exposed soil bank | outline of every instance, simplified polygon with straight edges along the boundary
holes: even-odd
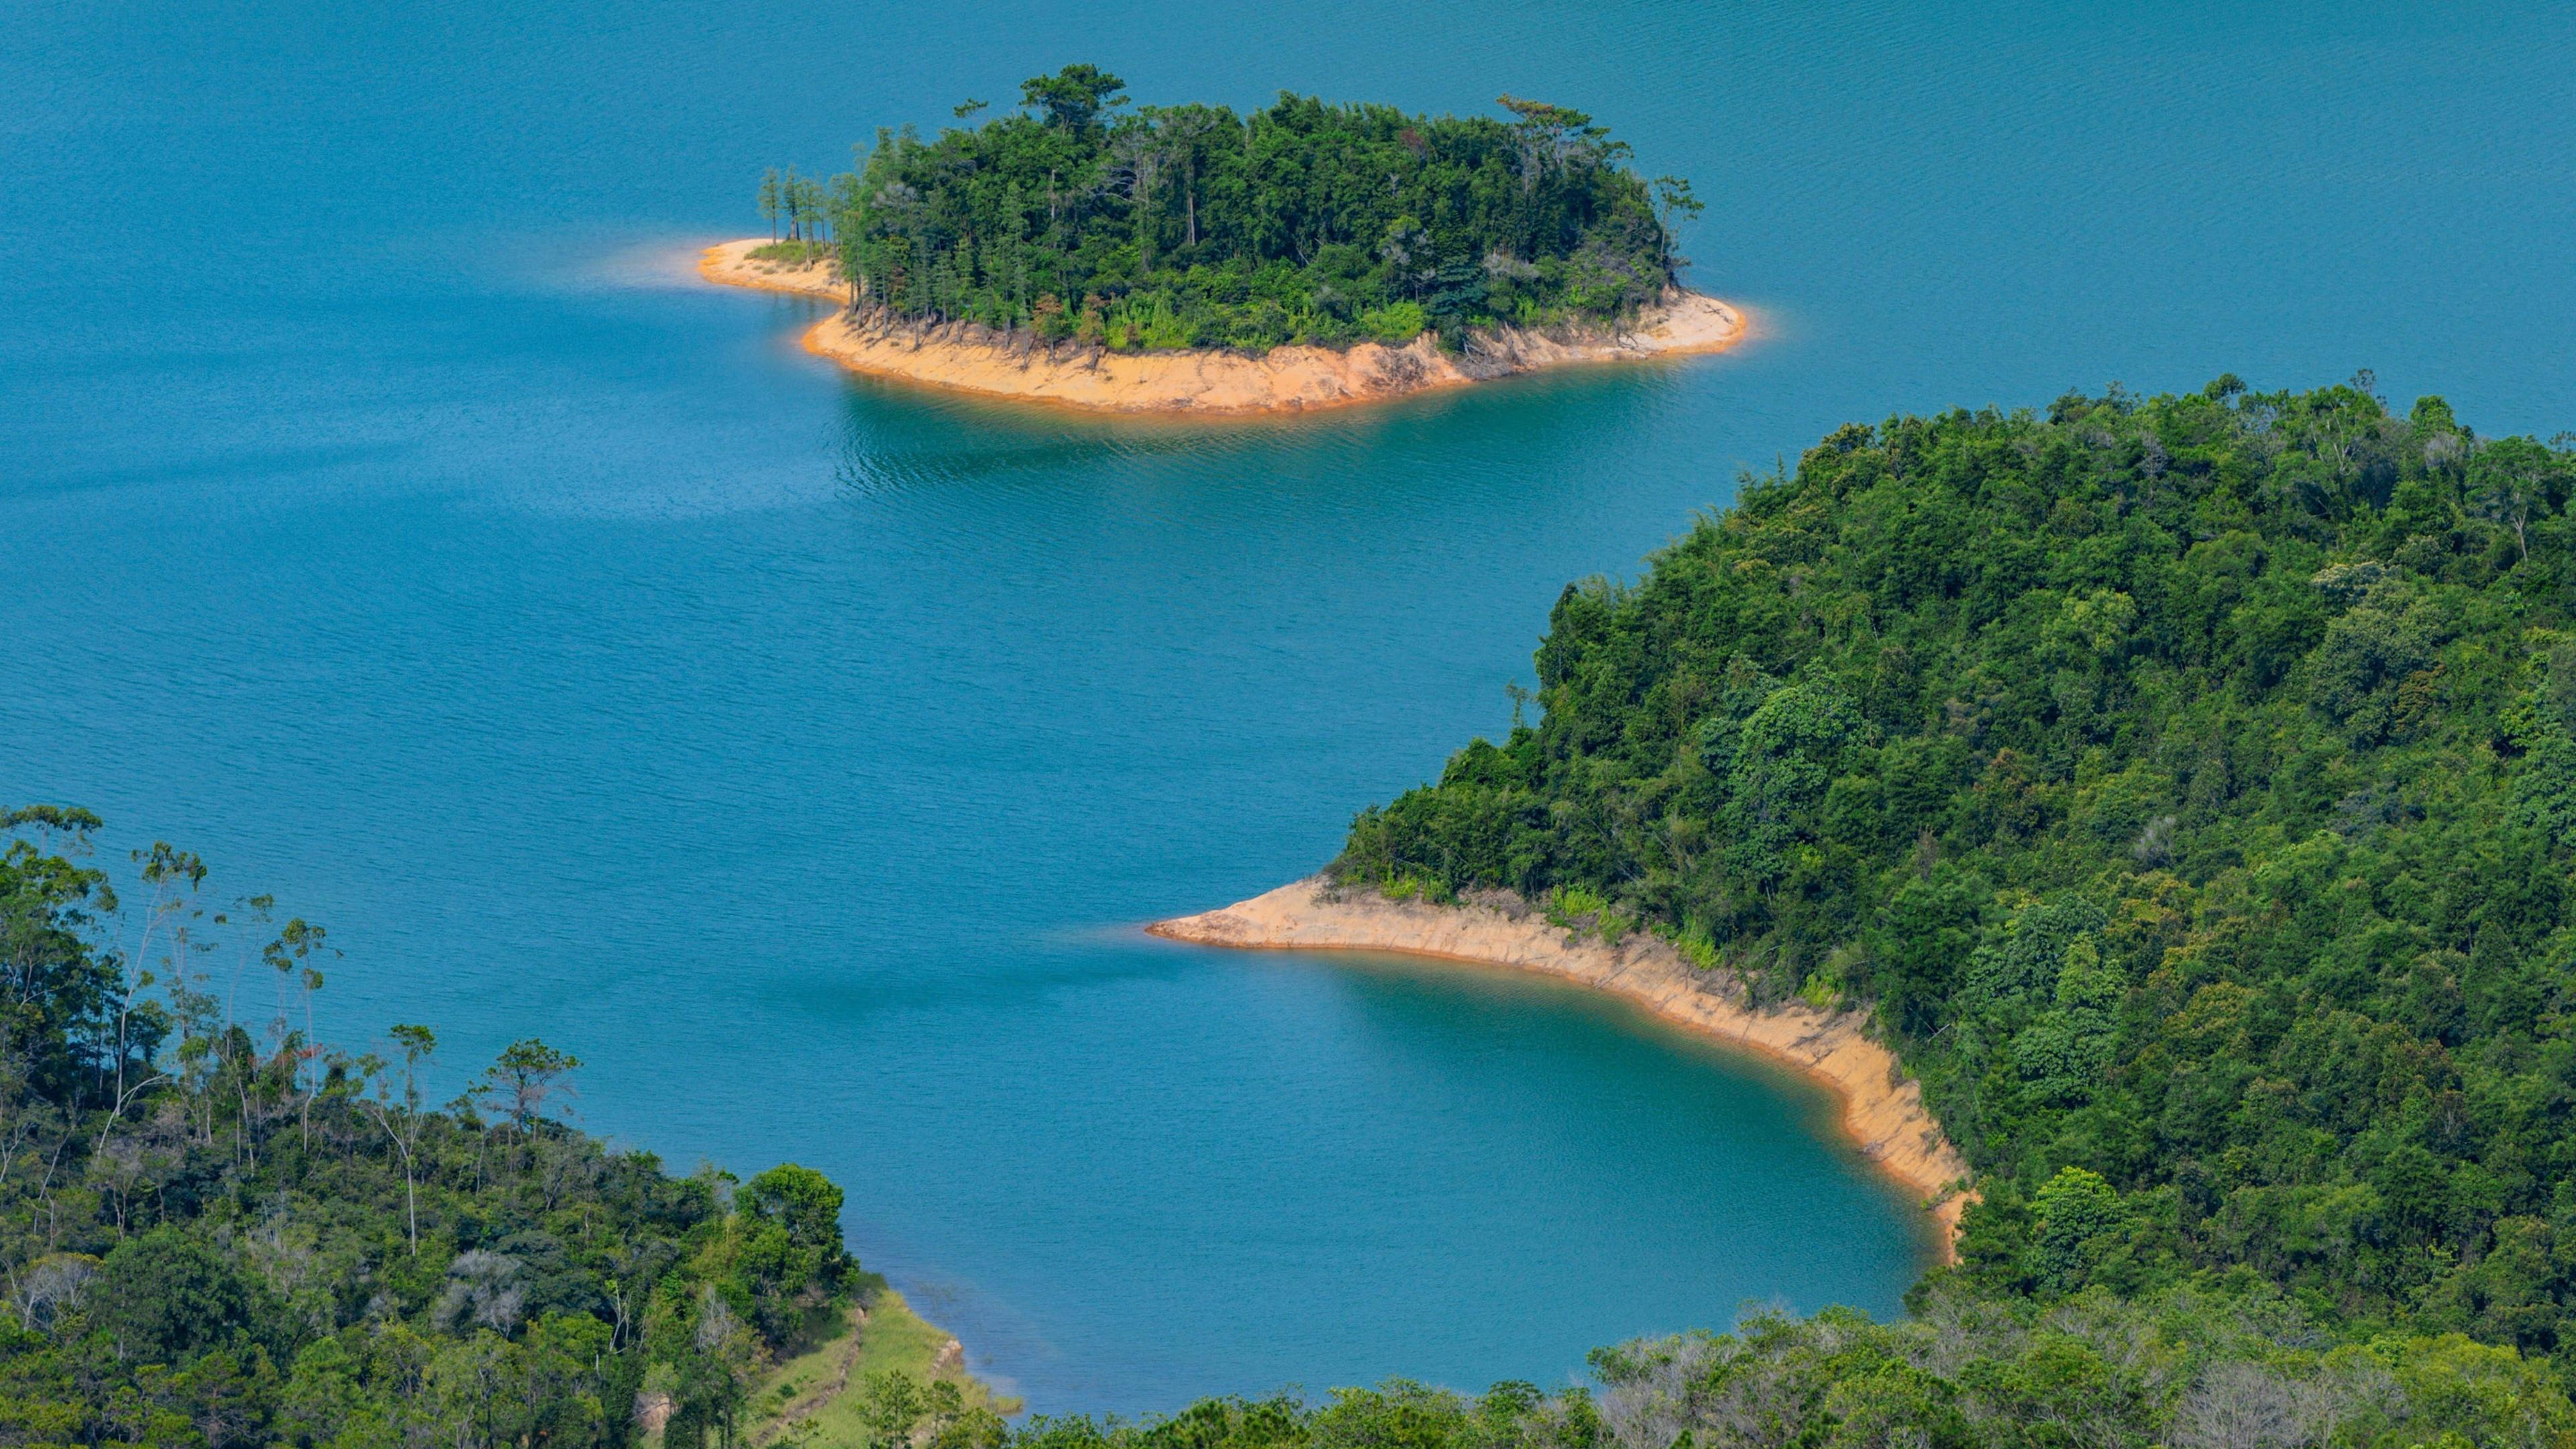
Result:
[[[767,243],[755,238],[709,247],[700,260],[701,275],[717,283],[802,294],[842,303],[844,310],[815,324],[802,339],[807,349],[859,372],[985,394],[1056,401],[1094,409],[1149,412],[1236,413],[1294,412],[1374,400],[1562,365],[1725,350],[1743,338],[1748,326],[1742,311],[1701,293],[1677,292],[1625,330],[1556,334],[1506,328],[1471,336],[1462,356],[1442,352],[1428,333],[1399,348],[1368,342],[1343,350],[1311,346],[1280,347],[1258,356],[1218,349],[1127,355],[1069,343],[1045,344],[967,323],[925,328],[890,321],[850,308],[850,290],[830,261],[799,267],[753,260],[749,253]]]
[[[1788,1063],[1833,1089],[1842,1101],[1842,1127],[1876,1165],[1921,1195],[1940,1227],[1944,1261],[1955,1261],[1955,1239],[1969,1170],[1922,1102],[1918,1084],[1904,1075],[1893,1053],[1864,1033],[1861,1014],[1826,1014],[1800,1002],[1755,1009],[1730,979],[1692,967],[1667,941],[1633,932],[1615,947],[1567,932],[1510,892],[1483,892],[1475,902],[1451,907],[1389,899],[1372,891],[1331,886],[1314,876],[1218,910],[1152,923],[1148,932],[1176,940],[1231,948],[1383,950],[1541,971],[1625,996],[1680,1024]]]

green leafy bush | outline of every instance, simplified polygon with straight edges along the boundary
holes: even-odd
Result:
[[[1357,323],[1359,330],[1373,340],[1392,345],[1406,343],[1424,331],[1429,324],[1429,317],[1418,303],[1407,300],[1394,302],[1361,314]]]

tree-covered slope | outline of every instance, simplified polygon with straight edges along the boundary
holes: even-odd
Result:
[[[667,1412],[666,1446],[731,1443],[757,1406],[745,1401],[762,1367],[829,1322],[864,1280],[841,1240],[841,1190],[812,1170],[783,1165],[737,1186],[712,1169],[675,1179],[648,1153],[615,1152],[559,1120],[577,1061],[534,1040],[517,1043],[443,1110],[422,1099],[438,1043],[425,1028],[395,1027],[385,1053],[352,1057],[310,1041],[305,1008],[336,958],[325,932],[299,919],[273,925],[265,898],[216,903],[197,858],[162,845],[143,855],[123,901],[84,850],[92,816],[40,807],[0,814],[0,1165],[0,1445],[307,1446],[607,1446],[634,1442],[638,1400]]]
[[[863,279],[871,302],[913,321],[969,320],[1122,349],[1224,346],[1256,351],[1291,342],[1402,341],[1435,327],[1454,345],[1468,329],[1503,322],[1534,326],[1615,319],[1657,299],[1672,283],[1676,259],[1669,223],[1675,211],[1697,211],[1686,184],[1668,177],[1649,184],[1623,165],[1629,149],[1577,111],[1505,97],[1512,119],[1413,116],[1383,105],[1333,105],[1288,94],[1253,115],[1200,104],[1125,108],[1123,81],[1081,64],[1025,83],[1021,111],[923,140],[911,128],[881,133],[859,172],[825,183],[764,180],[763,207],[801,237],[831,233],[845,274]]]
[[[1655,556],[1643,581],[1569,587],[1537,657],[1542,722],[1455,754],[1440,780],[1359,817],[1338,870],[1406,890],[1496,885],[1547,895],[1609,930],[1647,924],[1767,996],[1870,1005],[1980,1177],[1958,1272],[1983,1290],[2051,1298],[2096,1284],[2134,1295],[2180,1280],[2279,1283],[2326,1323],[2455,1329],[2540,1352],[2576,1330],[2576,1001],[2576,619],[2576,461],[2562,446],[2473,436],[2437,398],[2391,416],[2361,380],[2308,394],[2246,394],[2231,377],[2191,397],[2067,396],[2042,415],[1956,412],[1844,428]]]

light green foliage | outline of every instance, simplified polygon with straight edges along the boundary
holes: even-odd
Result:
[[[1501,1383],[1476,1398],[1399,1379],[1366,1389],[1336,1389],[1321,1401],[1205,1399],[1176,1414],[1137,1421],[1037,1418],[1013,1436],[1015,1449],[1839,1449],[2391,1449],[2447,1444],[2539,1449],[2576,1443],[2576,1410],[2545,1367],[2458,1335],[2380,1337],[2337,1346],[2280,1299],[2172,1292],[2133,1302],[2094,1289],[2052,1306],[1984,1302],[1950,1289],[1924,1296],[1916,1321],[1885,1326],[1843,1309],[1806,1320],[1756,1312],[1727,1335],[1700,1333],[1631,1342],[1592,1355],[1594,1386],[1546,1393],[1527,1383]]]
[[[1552,894],[1547,911],[1548,920],[1560,926],[1571,927],[1581,918],[1595,917],[1609,906],[1607,898],[1581,886],[1561,888]]]
[[[2230,378],[2187,397],[2066,396],[2042,414],[1963,411],[1844,427],[1656,556],[1643,581],[1569,586],[1537,657],[1543,721],[1455,754],[1440,780],[1358,818],[1337,871],[1357,882],[1412,876],[1630,911],[1744,974],[1760,999],[1850,1000],[1871,1009],[1978,1175],[1959,1272],[1992,1293],[2056,1298],[2097,1284],[2135,1293],[2196,1277],[2278,1285],[2343,1333],[2458,1331],[2530,1350],[2564,1352],[2576,1327],[2576,1027],[2576,521],[2576,460],[2564,447],[2469,435],[2437,398],[2392,416],[2367,385],[2257,396]]]
[[[1000,1414],[1020,1411],[1017,1400],[997,1400],[987,1387],[942,1357],[950,1335],[918,1317],[898,1292],[884,1287],[867,1295],[864,1313],[838,1313],[833,1332],[808,1335],[809,1349],[779,1364],[753,1394],[751,1409],[761,1420],[753,1432],[774,1442],[822,1446],[863,1446],[876,1435],[870,1421],[882,1408],[870,1387],[892,1378],[908,1380],[919,1405],[915,1434],[942,1449],[999,1449],[1005,1427]]]
[[[763,184],[764,208],[775,190],[793,244],[830,231],[845,275],[861,279],[869,303],[914,322],[968,321],[1126,351],[1202,347],[1263,351],[1287,343],[1404,343],[1432,329],[1454,345],[1470,328],[1604,320],[1631,313],[1670,287],[1678,263],[1667,221],[1692,209],[1671,177],[1660,194],[1624,166],[1628,149],[1578,111],[1503,98],[1514,119],[1409,116],[1385,105],[1334,106],[1288,94],[1252,115],[1201,105],[1128,107],[1122,80],[1079,64],[1026,82],[1020,112],[923,139],[910,128],[881,132],[858,173],[834,179],[814,221],[796,222],[797,178]]]
[[[753,260],[781,263],[792,266],[804,266],[836,259],[836,248],[820,242],[782,241],[753,248],[748,255]]]
[[[1719,963],[1719,955],[1715,944],[1704,932],[1695,929],[1664,926],[1676,948],[1684,958],[1702,970],[1714,970]]]
[[[1614,908],[1608,898],[1579,886],[1555,891],[1548,900],[1545,915],[1550,922],[1578,936],[1591,935],[1608,944],[1616,944],[1636,923],[1633,918]],[[1428,895],[1443,889],[1437,881],[1426,881],[1418,886]]]
[[[1402,344],[1417,336],[1430,325],[1430,316],[1419,303],[1411,300],[1399,300],[1363,313],[1356,320],[1357,331],[1368,339],[1389,344]]]
[[[860,1389],[861,1418],[867,1432],[866,1449],[905,1449],[929,1407],[922,1382],[898,1372],[880,1371],[867,1377]]]
[[[2278,1299],[2231,1302],[2185,1292],[2128,1302],[2094,1290],[2053,1309],[1994,1305],[1950,1292],[1931,1295],[1916,1322],[1882,1326],[1839,1310],[1805,1321],[1759,1313],[1722,1338],[1700,1334],[1631,1344],[1593,1356],[1608,1439],[1622,1446],[1756,1443],[1897,1446],[2171,1445],[2181,1449],[2274,1445],[2342,1449],[2434,1443],[2447,1434],[2476,1445],[2560,1445],[2576,1436],[2576,1411],[2548,1373],[2512,1352],[2456,1337],[2378,1338],[2365,1345],[2333,1346]]]

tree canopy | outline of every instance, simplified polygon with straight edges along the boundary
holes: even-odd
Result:
[[[831,183],[828,221],[843,274],[862,280],[868,302],[913,322],[967,321],[1121,349],[1227,347],[1258,351],[1288,343],[1404,342],[1430,327],[1455,346],[1476,328],[1607,322],[1654,301],[1674,284],[1673,215],[1697,210],[1686,183],[1667,176],[1650,185],[1626,167],[1629,148],[1578,110],[1503,97],[1513,119],[1410,116],[1387,105],[1339,105],[1283,92],[1270,108],[1243,116],[1222,105],[1128,106],[1124,81],[1086,63],[1025,82],[1019,111],[922,139],[911,127],[880,132],[860,169]],[[764,216],[780,205],[778,184],[764,180]]]
[[[1457,752],[1438,781],[1359,816],[1337,870],[1403,892],[1502,887],[1581,906],[1587,929],[1652,928],[1770,1001],[1793,995],[1870,1008],[1978,1175],[1958,1275],[2003,1296],[2057,1299],[2097,1286],[2137,1295],[2180,1282],[2267,1282],[2344,1332],[2447,1331],[2551,1354],[2576,1330],[2576,697],[2576,454],[2529,438],[2477,438],[2435,397],[2392,415],[2363,376],[2347,387],[2257,395],[2228,377],[2190,396],[2067,395],[2042,414],[1959,411],[1844,427],[1663,550],[1635,586],[1596,579],[1565,590],[1536,658],[1543,720]]]
[[[627,1445],[640,1395],[667,1405],[664,1449],[733,1441],[759,1372],[802,1342],[868,1281],[842,1246],[839,1189],[813,1170],[782,1165],[735,1189],[713,1168],[675,1179],[649,1153],[616,1153],[561,1120],[575,1057],[532,1038],[514,1043],[446,1110],[425,1106],[418,1077],[438,1049],[434,1032],[406,1023],[388,1033],[396,1063],[314,1042],[298,1010],[320,986],[326,931],[301,919],[273,922],[271,899],[204,900],[205,865],[166,844],[136,853],[135,881],[122,897],[86,853],[96,816],[40,806],[0,817],[0,1219],[0,1445],[170,1446]]]

